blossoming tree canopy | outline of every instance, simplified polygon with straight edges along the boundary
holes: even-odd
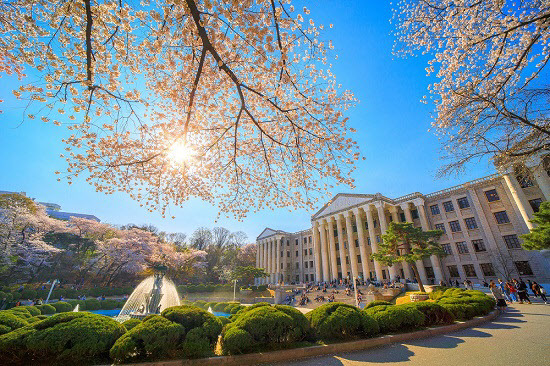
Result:
[[[436,118],[432,124],[440,135],[451,163],[440,172],[451,173],[463,169],[466,163],[484,156],[494,157],[496,163],[504,165],[521,163],[539,153],[550,150],[549,88],[548,81],[550,76],[546,67],[550,59],[550,2],[537,0],[514,1],[498,0],[426,0],[402,0],[395,6],[393,19],[396,24],[396,54],[409,55],[419,51],[430,55],[428,74],[436,73],[439,80],[429,87],[436,105]]]
[[[4,70],[16,72],[23,67],[39,77],[41,81],[27,83],[13,92],[17,97],[31,100],[37,110],[26,117],[66,126],[72,134],[65,139],[68,168],[62,176],[70,181],[81,174],[99,191],[107,193],[122,189],[151,210],[160,209],[163,215],[168,204],[180,205],[189,198],[196,197],[218,205],[220,211],[242,217],[252,208],[311,206],[321,192],[335,182],[353,186],[350,174],[359,155],[357,145],[351,138],[344,112],[356,102],[352,93],[341,89],[332,72],[332,42],[321,37],[324,27],[308,17],[309,9],[295,9],[288,0],[180,0],[131,2],[115,0],[49,1],[18,0],[0,4],[2,28],[0,61]]]

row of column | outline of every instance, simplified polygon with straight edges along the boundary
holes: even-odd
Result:
[[[399,207],[404,211],[406,222],[413,222],[410,204],[414,205],[418,211],[422,229],[426,232],[429,228],[423,199],[419,198],[411,202],[403,203],[398,206],[391,205],[383,201],[378,201],[321,219],[313,222],[313,235],[316,260],[315,264],[316,278],[327,282],[338,278],[338,270],[336,241],[339,249],[341,272],[344,278],[349,271],[352,277],[357,277],[361,271],[365,279],[369,277],[371,270],[375,271],[378,281],[383,279],[382,264],[377,261],[373,262],[373,267],[371,269],[370,254],[378,252],[378,245],[374,228],[375,216],[380,226],[380,235],[385,234],[388,225],[385,209],[388,208],[392,221],[399,222]],[[432,256],[431,260],[437,282],[443,279],[439,258]],[[413,279],[414,275],[408,263],[403,262],[401,265],[406,278]],[[421,280],[426,283],[427,279],[422,261],[417,261],[417,267]],[[398,275],[398,265],[388,266],[389,279],[394,280]],[[363,211],[366,220],[370,242],[370,250],[368,245],[364,230]],[[357,228],[357,237],[360,246],[356,248],[353,233],[353,226],[354,222]],[[343,242],[347,239],[349,254],[349,269],[346,260],[346,248]],[[346,239],[343,233],[343,223],[345,223]],[[335,223],[337,235],[334,235]],[[361,264],[357,261],[360,256]]]
[[[287,268],[288,258],[285,254],[281,255],[284,246],[282,236],[275,236],[259,241],[256,253],[256,267],[264,269],[269,276],[265,278],[258,278],[255,280],[257,285],[271,283],[277,283],[282,280],[281,276],[283,275],[284,271]]]

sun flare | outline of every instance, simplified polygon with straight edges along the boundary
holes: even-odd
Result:
[[[187,164],[191,163],[194,159],[195,155],[193,149],[189,146],[182,142],[175,142],[169,149],[167,156],[170,161],[174,164],[178,165]]]

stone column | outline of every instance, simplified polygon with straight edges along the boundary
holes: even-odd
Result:
[[[370,271],[369,270],[369,260],[366,249],[367,244],[364,235],[363,226],[361,218],[361,213],[359,208],[354,208],[353,211],[355,216],[356,222],[358,239],[361,259],[361,264],[363,275],[363,281],[370,277],[369,276]]]
[[[276,283],[278,283],[281,281],[281,277],[280,275],[282,271],[281,270],[281,243],[282,239],[280,238],[278,239],[276,239],[276,252],[277,256],[276,263],[276,276],[277,278]]]
[[[350,279],[351,281],[353,277],[357,277],[359,272],[358,269],[357,254],[355,248],[355,244],[353,236],[353,230],[351,218],[351,212],[347,210],[344,214],[346,223],[346,227],[347,239],[349,254],[351,270],[351,274],[352,278]]]
[[[422,283],[427,283],[427,277],[425,271],[424,265],[422,260],[417,260],[416,262],[416,266]],[[406,221],[414,224],[414,219],[413,221],[411,210],[408,203],[406,203],[401,205],[402,209],[404,210]]]
[[[378,253],[378,244],[376,240],[376,236],[374,230],[374,222],[371,209],[370,211],[370,205],[368,205],[363,208],[366,213],[369,235],[371,243],[371,248],[373,253]],[[382,281],[383,277],[382,276],[382,267],[379,262],[375,260],[374,263],[374,267],[376,275],[378,281]]]
[[[502,175],[519,210],[522,217],[528,229],[531,230],[535,227],[530,221],[533,217],[533,211],[526,197],[515,176],[510,173]]]
[[[346,278],[348,271],[348,269],[346,259],[346,251],[344,246],[344,242],[345,240],[343,236],[343,230],[341,220],[341,214],[337,214],[339,215],[336,215],[336,222],[338,235],[338,239],[340,258],[342,273],[342,278]]]
[[[548,175],[547,171],[543,168],[542,164],[538,164],[533,170],[533,175],[546,200],[546,201],[550,201],[550,178]]]
[[[337,255],[336,251],[334,233],[334,218],[332,215],[328,220],[328,229],[327,233],[329,238],[329,243],[330,263],[332,275],[330,280],[338,279]]]
[[[420,219],[423,232],[424,231],[428,231],[430,230],[428,222],[424,205],[424,200],[422,199],[418,198],[413,201],[413,203],[416,207],[419,214]],[[429,257],[434,271],[435,279],[435,283],[437,284],[444,279],[443,273],[441,267],[440,260],[435,254]]]
[[[256,267],[258,268],[262,268],[261,261],[262,256],[261,249],[261,242],[257,242],[257,252]],[[261,283],[261,278],[256,278],[255,280],[255,284],[256,286]]]
[[[315,281],[320,283],[321,279],[321,247],[319,231],[319,225],[318,221],[314,221],[312,227],[313,244],[314,248],[315,270]]]
[[[376,203],[375,201],[375,207],[377,208],[378,218],[380,223],[381,235],[384,235],[387,229],[387,222],[384,210],[385,203],[381,201],[377,201]],[[395,265],[391,265],[393,266],[388,266],[389,276],[389,280],[395,279],[397,272]]]
[[[273,238],[272,241],[272,280],[271,282],[275,284],[277,282],[276,279],[277,266],[276,268],[277,261],[276,263],[277,258],[276,247],[276,243],[277,239]]]
[[[324,283],[325,282],[329,282],[330,280],[329,268],[328,253],[327,243],[326,236],[326,220],[323,218],[319,227],[319,230],[321,245],[322,273]]]
[[[283,279],[283,282],[286,282],[286,274],[288,266],[288,261],[286,245],[286,239],[282,238],[284,239],[281,239],[281,249],[283,253],[283,257],[282,261],[283,265],[283,269],[281,271]]]

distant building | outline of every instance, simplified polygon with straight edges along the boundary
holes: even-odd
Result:
[[[83,218],[100,222],[101,220],[94,215],[78,213],[66,212],[61,211],[61,206],[55,203],[37,202],[41,205],[45,206],[47,214],[52,217],[60,220],[69,221],[71,217]],[[3,194],[17,194],[21,195],[26,196],[26,192],[20,192],[0,191],[0,195]]]

